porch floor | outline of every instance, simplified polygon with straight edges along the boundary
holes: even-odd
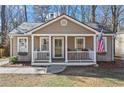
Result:
[[[68,63],[84,63],[89,62],[89,63],[94,61],[68,61]],[[33,63],[49,63],[51,62],[45,61],[36,61]],[[67,63],[64,61],[53,61],[50,63]]]

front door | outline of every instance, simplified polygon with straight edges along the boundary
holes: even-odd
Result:
[[[64,37],[53,37],[53,58],[64,58]]]

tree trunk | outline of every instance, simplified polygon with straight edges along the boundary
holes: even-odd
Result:
[[[113,32],[116,33],[117,31],[118,22],[117,15],[117,7],[118,6],[114,5],[112,7],[111,5],[112,17],[112,24]],[[113,44],[114,42],[114,57],[115,55],[115,37],[114,40]]]
[[[96,5],[92,5],[92,22],[96,22],[96,8],[97,6]]]
[[[28,21],[27,16],[27,9],[26,5],[24,5],[25,13],[25,21],[27,22]]]
[[[117,31],[118,22],[117,19],[117,7],[118,6],[114,5],[112,7],[111,5],[112,15],[112,22],[113,32],[116,33]]]
[[[2,47],[6,47],[7,45],[7,31],[6,18],[5,9],[6,11],[5,6],[6,5],[2,5],[1,8],[1,30],[2,34],[1,32],[2,36],[1,35],[2,39]]]

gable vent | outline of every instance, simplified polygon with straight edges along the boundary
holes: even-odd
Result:
[[[67,20],[66,19],[62,19],[60,22],[61,26],[67,26]]]

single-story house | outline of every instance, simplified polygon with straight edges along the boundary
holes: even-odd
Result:
[[[113,35],[112,31],[107,30],[103,28],[103,35],[104,45],[105,49],[103,54],[99,54],[97,51],[97,38],[101,30],[100,26],[94,23],[82,23],[76,20],[69,16],[63,14],[47,22],[43,23],[26,23],[26,22],[22,24],[18,27],[12,31],[10,33],[10,55],[13,56],[18,56],[18,60],[21,61],[31,61],[31,65],[51,65],[55,64],[68,65],[92,65],[97,64],[97,61],[114,61],[114,56],[113,49],[114,51],[113,44]]]

